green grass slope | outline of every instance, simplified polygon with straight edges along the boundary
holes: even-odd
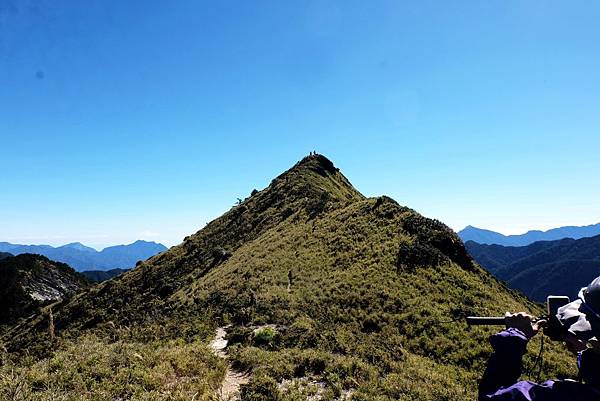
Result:
[[[198,347],[198,357],[210,371],[222,373],[222,363],[208,357],[202,348],[217,326],[230,324],[230,355],[237,369],[251,371],[253,380],[242,389],[242,400],[306,400],[306,383],[314,383],[324,401],[344,397],[356,400],[441,400],[474,399],[477,381],[490,350],[486,340],[493,329],[479,328],[468,330],[460,318],[469,314],[500,314],[508,310],[527,310],[541,314],[540,308],[501,284],[471,260],[458,236],[441,223],[424,217],[386,197],[367,199],[359,193],[327,158],[318,155],[308,157],[277,178],[265,190],[257,192],[180,244],[121,276],[98,285],[72,299],[53,306],[55,325],[60,338],[52,340],[47,333],[48,320],[41,316],[32,317],[23,328],[4,340],[6,349],[18,355],[24,350],[36,356],[31,363],[19,367],[23,380],[44,370],[44,364],[72,351],[74,340],[91,335],[98,343],[137,347],[153,344],[157,347]],[[568,356],[554,343],[546,353],[545,370],[551,376],[573,374]],[[115,390],[109,394],[139,400],[136,384],[105,382],[105,387]],[[218,374],[200,385],[196,399],[210,399]],[[75,397],[81,393],[71,387],[60,393]],[[87,394],[97,394],[101,390],[83,386]],[[270,328],[255,332],[257,326],[268,324]],[[178,375],[173,380],[176,389],[182,381]]]

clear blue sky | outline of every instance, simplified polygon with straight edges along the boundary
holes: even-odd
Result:
[[[428,216],[438,218],[458,230],[469,224],[508,233],[600,222],[600,23],[600,3],[591,1],[235,1],[158,1],[0,0],[0,241],[59,244],[77,240],[98,247],[143,238],[173,245],[228,209],[239,198],[261,187],[313,149],[331,158],[360,191],[369,196],[386,194]]]

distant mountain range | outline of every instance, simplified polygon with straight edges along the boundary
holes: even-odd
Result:
[[[482,229],[470,225],[465,228],[457,233],[464,242],[473,241],[482,244],[496,244],[506,246],[525,246],[538,241],[553,241],[568,238],[576,239],[592,237],[600,234],[600,223],[586,226],[567,226],[553,229],[546,231],[532,230],[524,234],[507,236],[490,230]]]
[[[540,302],[545,300],[548,295],[567,295],[573,298],[577,296],[578,291],[596,277],[600,276],[600,235],[591,238],[569,239],[536,242],[527,246],[519,247],[507,247],[495,244],[491,245],[479,244],[473,241],[466,241],[466,248],[476,261],[500,279],[506,281],[509,286],[526,294],[532,299]]]
[[[117,268],[127,269],[135,267],[136,262],[140,260],[145,260],[168,249],[160,243],[139,240],[131,244],[108,247],[99,252],[80,243],[72,243],[58,247],[54,247],[47,245],[27,245],[13,244],[5,242],[0,242],[0,252],[7,252],[11,254],[16,255],[27,253],[43,255],[52,260],[65,263],[72,267],[77,271],[94,270],[109,270]]]

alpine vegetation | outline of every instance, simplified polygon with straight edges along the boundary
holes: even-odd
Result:
[[[97,400],[118,399],[151,400],[215,400],[236,374],[244,376],[236,385],[241,400],[463,400],[476,399],[477,383],[491,351],[486,342],[493,329],[482,327],[468,329],[462,318],[468,315],[495,316],[509,310],[525,310],[541,315],[541,308],[502,284],[471,259],[459,237],[441,222],[427,218],[387,197],[367,198],[357,191],[330,160],[313,153],[276,178],[265,189],[255,192],[175,247],[145,261],[131,271],[52,304],[54,335],[49,334],[49,315],[43,311],[23,318],[2,340],[6,350],[0,375],[0,394],[12,394],[14,400],[37,399]],[[549,344],[541,370],[551,377],[573,375],[575,368],[559,345]],[[524,359],[526,369],[534,365],[533,352]],[[212,341],[218,328],[220,335],[217,348]]]

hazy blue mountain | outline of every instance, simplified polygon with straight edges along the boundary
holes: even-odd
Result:
[[[572,298],[576,297],[579,289],[587,284],[596,277],[600,276],[600,235],[593,237],[575,240],[570,238],[554,241],[542,241],[521,247],[508,247],[495,244],[489,245],[477,243],[473,241],[467,241],[465,245],[468,251],[478,263],[511,287],[520,291],[537,301],[544,301],[548,295],[567,295]]]
[[[473,241],[482,244],[504,244],[508,241],[507,237],[502,234],[489,230],[482,229],[474,227],[469,225],[462,230],[458,232],[459,237],[466,243],[468,241]]]
[[[84,271],[80,273],[90,281],[93,282],[100,282],[108,280],[120,275],[130,270],[128,269],[112,269],[107,271],[97,270]]]
[[[525,246],[538,241],[552,241],[567,238],[578,239],[592,237],[600,234],[600,223],[591,225],[578,227],[579,226],[568,226],[552,229],[547,231],[531,230],[524,234],[506,236],[500,233],[471,226],[468,226],[464,229],[458,232],[458,234],[464,242],[473,241],[482,244],[496,244],[506,246]]]
[[[74,242],[76,243],[72,243],[64,245],[59,248],[66,248],[73,249],[81,251],[94,253],[97,252],[94,248],[88,247],[78,242]]]
[[[14,255],[18,255],[26,253],[43,255],[52,260],[68,264],[78,271],[91,270],[109,270],[117,268],[127,269],[134,267],[137,261],[141,260],[145,260],[168,249],[163,245],[158,243],[139,240],[131,244],[114,246],[106,248],[99,252],[80,243],[72,243],[58,247],[54,247],[47,245],[27,245],[13,244],[5,242],[0,242],[0,252],[8,252]]]
[[[102,262],[103,266],[113,265],[110,267],[129,268],[133,268],[138,260],[145,260],[168,249],[163,245],[158,243],[139,240],[131,244],[108,247],[100,252],[99,257]]]
[[[18,253],[13,251],[16,249],[23,249],[32,248],[44,250],[54,249],[54,248],[48,245],[26,245],[14,244],[6,242],[0,242],[0,252],[7,252],[15,254],[17,254]],[[27,253],[25,252],[20,252],[23,253]]]

